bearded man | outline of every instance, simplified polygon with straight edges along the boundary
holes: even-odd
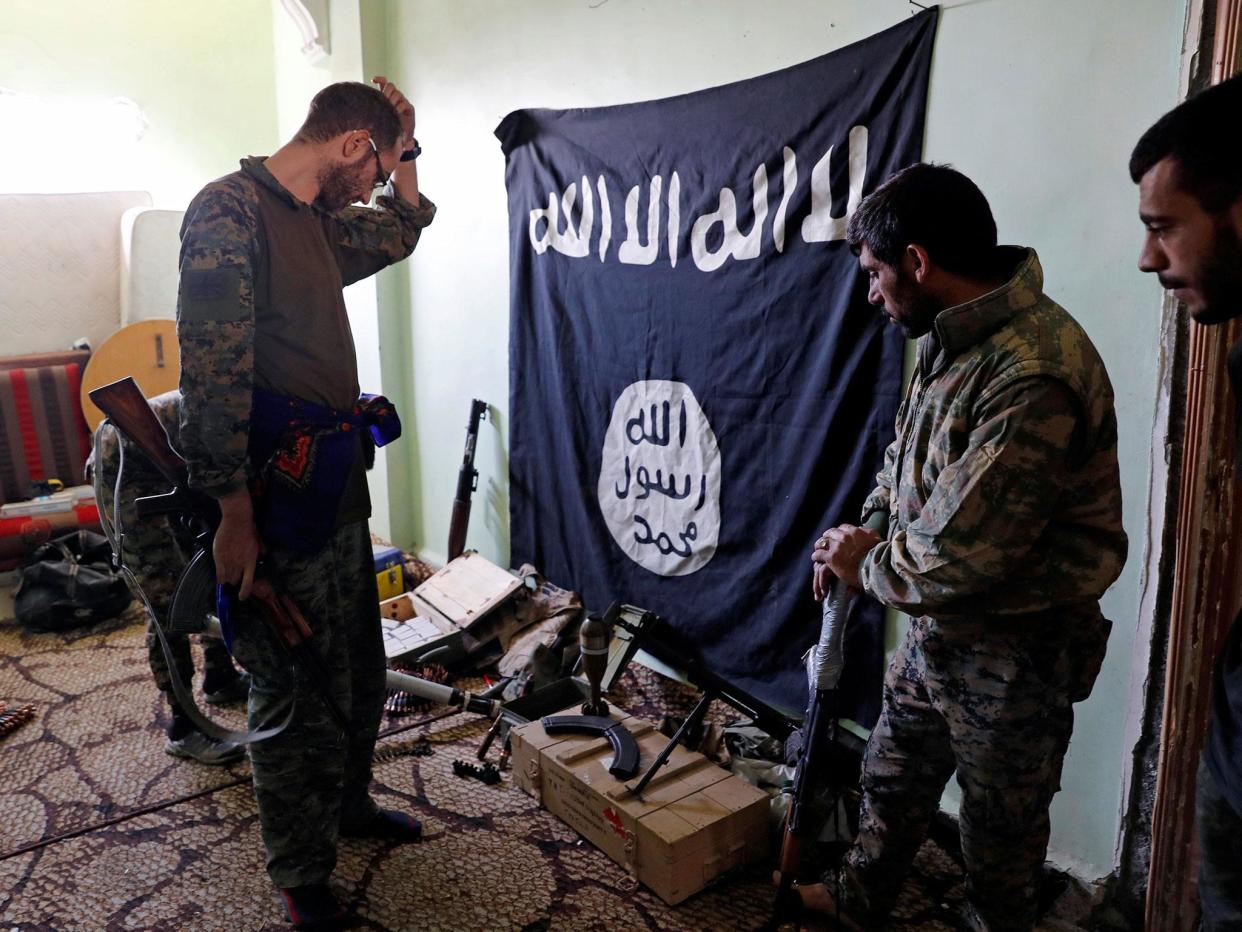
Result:
[[[1073,705],[1087,697],[1100,670],[1111,625],[1101,613],[1099,599],[1120,574],[1125,558],[1113,392],[1103,363],[1082,326],[1044,292],[1042,268],[1033,248],[997,246],[996,226],[986,198],[970,179],[946,165],[917,164],[886,180],[852,215],[846,237],[869,281],[869,300],[918,344],[916,365],[876,487],[863,506],[862,525],[827,529],[812,555],[817,598],[833,576],[912,618],[885,676],[881,714],[865,750],[859,836],[827,884],[801,888],[804,902],[869,930],[883,927],[949,778],[955,774],[962,789],[959,824],[970,929],[1029,931],[1036,921],[1038,881],[1049,838],[1049,812],[1072,731]]]
[[[1129,167],[1132,180],[1139,185],[1139,214],[1147,232],[1139,262],[1141,271],[1157,274],[1160,283],[1185,305],[1192,319],[1203,325],[1218,325],[1242,315],[1242,75],[1207,89],[1166,114],[1144,134],[1134,148]],[[1235,620],[1218,657],[1213,683],[1211,722],[1196,787],[1196,816],[1202,856],[1199,887],[1205,930],[1242,929],[1242,620]],[[1236,343],[1227,356],[1227,370],[1236,398],[1242,388],[1242,343]],[[1234,441],[1242,448],[1242,415]]]
[[[360,83],[336,83],[317,93],[295,138],[266,158],[245,158],[240,170],[208,184],[191,203],[183,223],[178,307],[182,408],[179,442],[188,465],[190,486],[218,501],[221,517],[212,547],[218,583],[236,588],[234,655],[252,675],[248,712],[252,729],[280,723],[293,702],[293,716],[281,734],[250,746],[254,782],[268,870],[295,927],[329,927],[345,917],[327,883],[335,864],[338,834],[415,841],[422,827],[412,816],[379,808],[369,794],[371,759],[385,696],[385,663],[367,518],[371,511],[364,469],[373,457],[372,434],[397,427],[392,408],[360,395],[355,351],[342,289],[410,255],[436,209],[418,190],[414,109],[394,84],[378,76],[374,88]],[[306,618],[330,681],[314,684],[291,667],[276,635],[247,603],[257,574],[293,600]],[[343,729],[318,691],[326,689],[351,727]],[[374,207],[349,206],[382,189]]]

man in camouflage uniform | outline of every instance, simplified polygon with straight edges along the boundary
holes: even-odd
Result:
[[[190,532],[170,523],[166,517],[140,519],[134,505],[137,498],[170,492],[167,481],[130,440],[123,441],[125,453],[121,508],[116,512],[115,485],[120,462],[120,435],[110,423],[102,426],[86,468],[89,478],[97,468],[101,486],[101,507],[113,522],[119,518],[123,528],[125,560],[161,620],[166,620],[175,587],[184,566],[197,547]],[[171,714],[165,753],[217,766],[235,761],[245,755],[243,746],[209,737],[194,725],[173,694],[169,663],[154,627],[156,620],[148,618],[146,641],[149,664],[157,685],[169,703]],[[220,705],[245,698],[250,677],[238,674],[223,643],[210,637],[203,644],[204,671],[203,688],[207,702]],[[178,436],[180,412],[180,394],[174,390],[148,400],[175,448]],[[193,672],[191,649],[186,635],[169,634],[168,639],[179,679],[189,688]]]
[[[252,675],[248,717],[255,728],[280,722],[294,700],[293,718],[283,733],[251,745],[254,782],[269,872],[296,926],[338,923],[345,913],[326,884],[335,865],[338,834],[415,841],[422,828],[411,816],[378,808],[370,796],[371,758],[385,698],[385,664],[367,519],[370,513],[362,433],[351,413],[359,398],[357,367],[342,288],[410,255],[436,209],[418,190],[413,107],[393,84],[376,77],[378,89],[355,83],[333,84],[317,94],[298,134],[270,157],[245,159],[240,170],[208,184],[191,203],[183,225],[178,310],[183,405],[181,441],[192,487],[219,500],[222,518],[212,546],[219,583],[238,587],[235,654]],[[320,470],[316,450],[356,435],[337,495],[307,498],[304,510],[326,529],[321,539],[273,543],[285,528],[266,524],[267,486],[253,504],[249,485],[266,479],[269,462],[252,462],[248,451],[272,438],[256,426],[262,402],[330,413],[333,426],[304,435],[305,446],[289,453],[297,469]],[[312,644],[330,673],[329,682],[315,683],[291,666],[274,634],[246,602],[257,573],[295,601],[313,632]],[[327,688],[351,723],[348,735],[336,723],[316,688]],[[375,207],[350,207],[383,186]]]
[[[991,930],[1030,930],[1036,917],[1036,889],[1049,835],[1048,812],[1072,729],[1072,705],[1088,696],[1103,658],[1110,626],[1097,602],[1122,569],[1127,543],[1122,527],[1114,397],[1102,362],[1083,329],[1042,291],[1042,271],[1033,249],[996,246],[996,228],[986,199],[969,179],[948,167],[919,164],[897,173],[861,204],[849,223],[848,239],[870,281],[869,299],[918,343],[917,363],[876,488],[863,506],[864,527],[844,526],[825,531],[813,554],[816,596],[822,598],[832,575],[913,618],[886,674],[881,715],[865,750],[859,835],[835,877],[801,890],[807,905],[841,912],[868,930],[883,926],[949,777],[956,773],[962,788],[960,830],[972,927]]]
[[[1130,175],[1140,188],[1139,212],[1148,233],[1138,265],[1143,271],[1156,273],[1162,285],[1184,302],[1191,317],[1202,325],[1218,325],[1242,315],[1242,76],[1236,76],[1193,97],[1161,118],[1137,143],[1130,160]],[[1205,930],[1242,930],[1242,617],[1235,619],[1218,655],[1213,681],[1211,721],[1197,778],[1196,815],[1201,854],[1199,890]],[[1242,463],[1242,385],[1242,343],[1235,344],[1228,354],[1227,369],[1238,404],[1235,458]]]

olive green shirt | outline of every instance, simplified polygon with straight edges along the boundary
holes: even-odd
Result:
[[[356,355],[342,288],[410,255],[436,210],[421,194],[418,206],[403,201],[391,186],[374,207],[350,207],[334,213],[300,202],[267,170],[261,157],[243,160],[241,170],[210,183],[194,198],[183,221],[177,319],[182,366],[180,385],[183,398],[180,439],[192,486],[216,498],[245,486],[250,468],[247,455],[252,390],[258,388],[337,409],[351,409],[359,395]],[[361,457],[356,457],[356,466],[339,509],[339,523],[369,517],[370,509]]]
[[[1004,286],[973,301],[938,314],[932,331],[920,339],[915,372],[897,418],[897,438],[887,451],[877,486],[864,505],[862,519],[873,527],[887,523],[887,539],[865,556],[860,573],[865,590],[881,602],[913,615],[940,618],[1024,615],[1071,607],[1093,609],[1124,566],[1128,541],[1123,530],[1113,391],[1102,361],[1081,325],[1042,292],[1042,272],[1034,250],[1007,248],[1014,272]]]

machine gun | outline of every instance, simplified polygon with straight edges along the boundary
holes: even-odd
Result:
[[[466,430],[467,436],[462,464],[460,468],[452,511],[446,558],[450,561],[461,555],[464,550],[466,534],[470,516],[472,494],[477,488],[478,472],[474,466],[475,452],[480,421],[486,416],[488,404],[475,398],[472,402]]]
[[[712,702],[719,699],[751,719],[760,729],[783,742],[794,732],[795,724],[786,715],[707,668],[698,657],[698,652],[681,634],[653,612],[620,603],[613,603],[601,618],[607,631],[615,631],[623,646],[611,653],[602,680],[606,690],[639,650],[643,650],[661,663],[683,675],[689,682],[703,691],[700,701],[630,791],[638,797],[666,762],[677,744],[701,722]],[[593,693],[598,699],[598,690],[593,687]],[[587,655],[584,651],[584,666]]]
[[[796,723],[783,713],[706,667],[699,658],[697,649],[681,634],[653,612],[620,603],[612,603],[603,616],[603,622],[626,642],[622,649],[612,653],[603,682],[606,690],[639,650],[645,651],[661,663],[680,673],[692,684],[714,699],[719,699],[743,714],[768,734],[782,741],[788,738],[796,728]]]

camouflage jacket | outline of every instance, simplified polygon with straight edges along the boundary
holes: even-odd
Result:
[[[1002,288],[937,315],[932,332],[919,339],[917,367],[897,416],[897,438],[887,451],[877,486],[863,506],[863,521],[874,527],[876,518],[887,513],[887,540],[866,554],[860,571],[865,590],[880,601],[909,614],[934,618],[1025,614],[1076,606],[1091,608],[1122,571],[1127,548],[1122,518],[1113,391],[1102,361],[1080,324],[1042,292],[1042,270],[1033,250],[1012,250],[1018,268]]]
[[[421,194],[418,206],[407,203],[390,186],[373,207],[350,207],[335,213],[301,203],[270,174],[260,157],[243,160],[241,170],[209,183],[193,200],[183,220],[177,316],[181,359],[180,389],[183,397],[180,440],[192,487],[216,497],[244,488],[252,470],[247,457],[253,387],[259,387],[338,408],[349,408],[357,398],[357,370],[342,288],[410,255],[436,210]],[[324,381],[332,381],[330,398],[315,396]],[[290,226],[271,224],[272,218],[288,215]],[[363,497],[366,482],[359,473]]]

